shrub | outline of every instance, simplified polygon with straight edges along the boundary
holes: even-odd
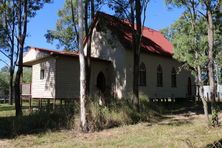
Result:
[[[107,128],[110,128],[123,125],[134,124],[141,121],[150,121],[150,119],[154,116],[159,116],[159,113],[160,109],[156,106],[150,103],[147,99],[145,100],[141,100],[140,104],[141,108],[140,107],[140,112],[137,112],[129,101],[125,100],[120,100],[112,99],[112,101],[106,106],[99,105],[98,101],[94,100],[89,102],[87,107],[89,112],[88,116],[89,126],[90,131],[99,130]]]
[[[23,134],[27,134],[43,132],[49,130],[61,129],[66,128],[73,128],[72,125],[73,127],[74,112],[72,108],[63,109],[65,108],[61,109],[58,109],[52,112],[48,112],[44,110],[40,110],[32,113],[28,115],[19,117],[2,117],[0,121],[0,138],[8,137],[12,137]]]

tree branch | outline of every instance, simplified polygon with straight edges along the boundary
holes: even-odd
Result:
[[[74,8],[72,0],[70,0],[71,8],[71,12],[73,25],[75,33],[77,36],[77,43],[79,43],[79,38],[78,31],[76,26],[75,21]]]
[[[11,58],[5,53],[1,50],[0,49],[0,53],[1,53],[6,57],[9,59]]]
[[[9,64],[5,61],[1,59],[0,60],[0,61],[7,65],[8,68],[9,66]]]

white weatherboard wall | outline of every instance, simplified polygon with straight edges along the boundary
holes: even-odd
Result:
[[[36,48],[31,48],[28,52],[24,57],[23,59],[23,63],[30,62],[36,60],[41,59],[45,57],[49,56],[49,53],[45,52],[41,52],[41,51],[34,49]]]
[[[204,92],[204,96],[205,98],[209,98],[210,100],[210,89],[209,85],[205,85],[204,87],[203,85]],[[216,100],[222,101],[222,85],[218,85],[217,88],[217,93],[218,95],[216,96],[220,96],[216,98],[218,99]],[[220,100],[219,99],[220,97]]]
[[[32,66],[32,98],[55,98],[55,79],[56,63],[56,59],[52,58],[47,58],[49,59],[39,62],[41,63],[36,63],[36,64]],[[41,69],[44,69],[45,71],[45,75],[44,79],[41,80],[40,77],[40,73]]]
[[[63,98],[61,99],[68,98],[79,98],[79,84],[80,86],[79,77],[79,59],[75,57],[76,58],[65,56],[59,56],[55,57],[51,57],[40,61],[32,66],[32,98]],[[92,95],[93,97],[98,92],[97,85],[97,77],[99,73],[99,72],[103,72],[105,76],[106,82],[106,93],[110,92],[111,84],[110,74],[111,76],[112,74],[112,68],[110,68],[110,63],[105,61],[91,61],[91,80],[90,87]],[[45,69],[45,77],[42,81],[40,78],[40,73],[41,69]]]

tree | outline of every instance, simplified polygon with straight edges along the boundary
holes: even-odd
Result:
[[[13,85],[14,73],[15,65],[18,55],[16,51],[15,53],[15,37],[14,35],[16,30],[15,29],[16,24],[15,19],[15,10],[14,6],[15,4],[15,0],[11,0],[13,1],[2,1],[0,2],[1,6],[0,17],[2,21],[2,24],[0,34],[1,38],[0,43],[1,44],[0,48],[2,49],[1,52],[10,61],[9,68],[10,77],[9,78],[9,104],[11,104],[12,106],[13,100]]]
[[[48,42],[53,43],[53,41],[57,40],[58,42],[57,46],[58,48],[63,47],[66,49],[64,50],[78,50],[78,26],[77,5],[77,1],[75,0],[66,0],[64,6],[64,8],[58,11],[58,15],[59,19],[57,21],[56,26],[56,30],[48,30],[46,35],[45,36]]]
[[[60,47],[64,47],[66,51],[67,50],[78,50],[77,46],[78,46],[78,26],[77,17],[78,19],[77,12],[77,6],[76,0],[66,0],[65,3],[64,8],[60,10],[58,14],[59,18],[57,21],[56,30],[48,30],[46,35],[45,36],[48,42],[53,43],[54,40],[58,40],[59,42],[57,45],[58,49]],[[97,1],[91,0],[85,0],[84,2],[83,0],[84,8],[84,30],[85,30],[84,34],[86,37],[87,41],[86,46],[87,44],[87,51],[85,57],[87,61],[86,62],[86,87],[87,97],[90,93],[90,82],[91,68],[90,64],[91,52],[91,28],[90,30],[91,25],[90,25],[93,21],[94,20],[95,10],[98,10],[100,5],[102,4],[103,0],[95,0]]]
[[[111,8],[115,11],[116,15],[122,18],[122,17],[128,19],[128,20],[130,23],[132,35],[132,47],[134,59],[133,66],[133,103],[135,107],[136,110],[139,111],[139,90],[138,81],[139,73],[140,53],[140,47],[142,35],[143,28],[146,16],[146,10],[149,0],[132,0],[128,1],[122,0],[118,1],[114,0],[110,0],[109,5],[110,9]],[[142,12],[144,17],[142,20]]]
[[[220,27],[222,22],[218,22],[218,19],[221,14],[221,9],[222,1],[220,0],[171,0],[165,0],[169,3],[175,5],[179,7],[184,7],[186,11],[190,11],[192,10],[196,12],[196,16],[201,15],[204,19],[204,21],[207,25],[206,29],[207,27],[208,47],[207,53],[208,57],[208,63],[207,67],[208,73],[208,77],[210,88],[210,95],[212,107],[211,108],[213,114],[212,115],[212,122],[213,126],[218,125],[218,116],[217,114],[218,110],[215,104],[216,95],[217,91],[215,80],[215,56],[218,51],[216,50],[215,43],[215,27],[219,25]],[[195,7],[192,6],[195,5]],[[192,18],[189,19],[192,20]]]
[[[87,37],[86,36],[87,40],[87,48],[86,59],[87,57],[86,66],[86,92],[88,97],[89,97],[90,91],[90,85],[91,69],[91,47],[92,35],[91,30],[92,32],[92,28],[90,28],[88,21],[89,15],[90,13],[91,15],[90,19],[92,23],[93,19],[94,21],[95,9],[95,5],[94,0],[86,0],[85,5],[85,15],[84,19],[85,25],[85,33]],[[89,6],[92,6],[90,7],[91,12],[89,13],[88,8],[89,10]]]
[[[86,106],[85,108],[86,98],[86,73],[85,69],[86,63],[84,55],[83,42],[83,19],[83,7],[82,0],[78,0],[78,19],[79,37],[79,53],[80,71],[80,125],[82,129],[83,132],[87,132],[86,112]]]
[[[192,16],[190,14],[190,12],[184,12],[182,16],[173,24],[168,28],[162,30],[161,32],[173,43],[174,47],[174,58],[184,63],[183,66],[184,67],[192,71],[196,79],[196,94],[198,101],[200,98],[203,104],[204,113],[206,118],[207,124],[210,122],[209,120],[207,102],[204,97],[203,94],[203,81],[202,74],[205,68],[205,66],[207,62],[206,49],[207,51],[207,39],[206,32],[207,34],[206,25],[202,17],[198,17],[190,19],[191,18],[189,17],[194,17],[192,12]]]
[[[16,15],[16,32],[15,36],[17,40],[18,59],[18,66],[15,78],[14,84],[15,96],[15,100],[16,116],[18,116],[22,115],[22,113],[20,101],[20,91],[21,93],[20,86],[21,78],[23,71],[23,56],[25,40],[27,35],[27,25],[29,20],[28,19],[33,17],[36,15],[36,11],[40,10],[43,7],[44,3],[48,3],[51,1],[49,0],[18,0],[13,7],[15,9]]]
[[[212,124],[213,126],[217,126],[219,125],[218,110],[218,106],[217,108],[215,101],[216,103],[217,86],[215,82],[215,54],[216,52],[214,48],[215,48],[215,40],[214,36],[215,32],[215,27],[217,22],[214,22],[215,17],[214,15],[217,10],[221,7],[222,3],[222,1],[221,0],[217,0],[211,1],[210,0],[202,2],[202,6],[206,7],[205,8],[206,14],[203,14],[207,23],[208,35],[208,67],[207,65],[208,70],[208,74],[210,90],[210,95],[212,106],[211,104],[212,116]]]

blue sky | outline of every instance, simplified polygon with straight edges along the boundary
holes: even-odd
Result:
[[[33,18],[30,21],[28,25],[28,36],[25,42],[26,46],[32,46],[46,48],[52,49],[56,49],[56,45],[47,43],[45,38],[44,35],[46,34],[47,30],[51,30],[55,29],[56,23],[57,18],[58,20],[57,14],[58,10],[62,8],[65,0],[54,0],[54,3],[45,5],[44,8],[37,12],[37,15]],[[166,5],[165,4],[164,0],[151,0],[151,1],[148,6],[146,13],[147,17],[144,25],[157,30],[167,27],[179,18],[179,17],[183,11],[184,10],[176,8],[172,9],[168,9]],[[105,6],[102,10],[106,12],[106,13],[110,13],[110,9],[109,11]],[[1,59],[5,59],[3,55],[1,53],[0,56]],[[4,66],[4,65],[1,61],[0,63],[0,67]]]

